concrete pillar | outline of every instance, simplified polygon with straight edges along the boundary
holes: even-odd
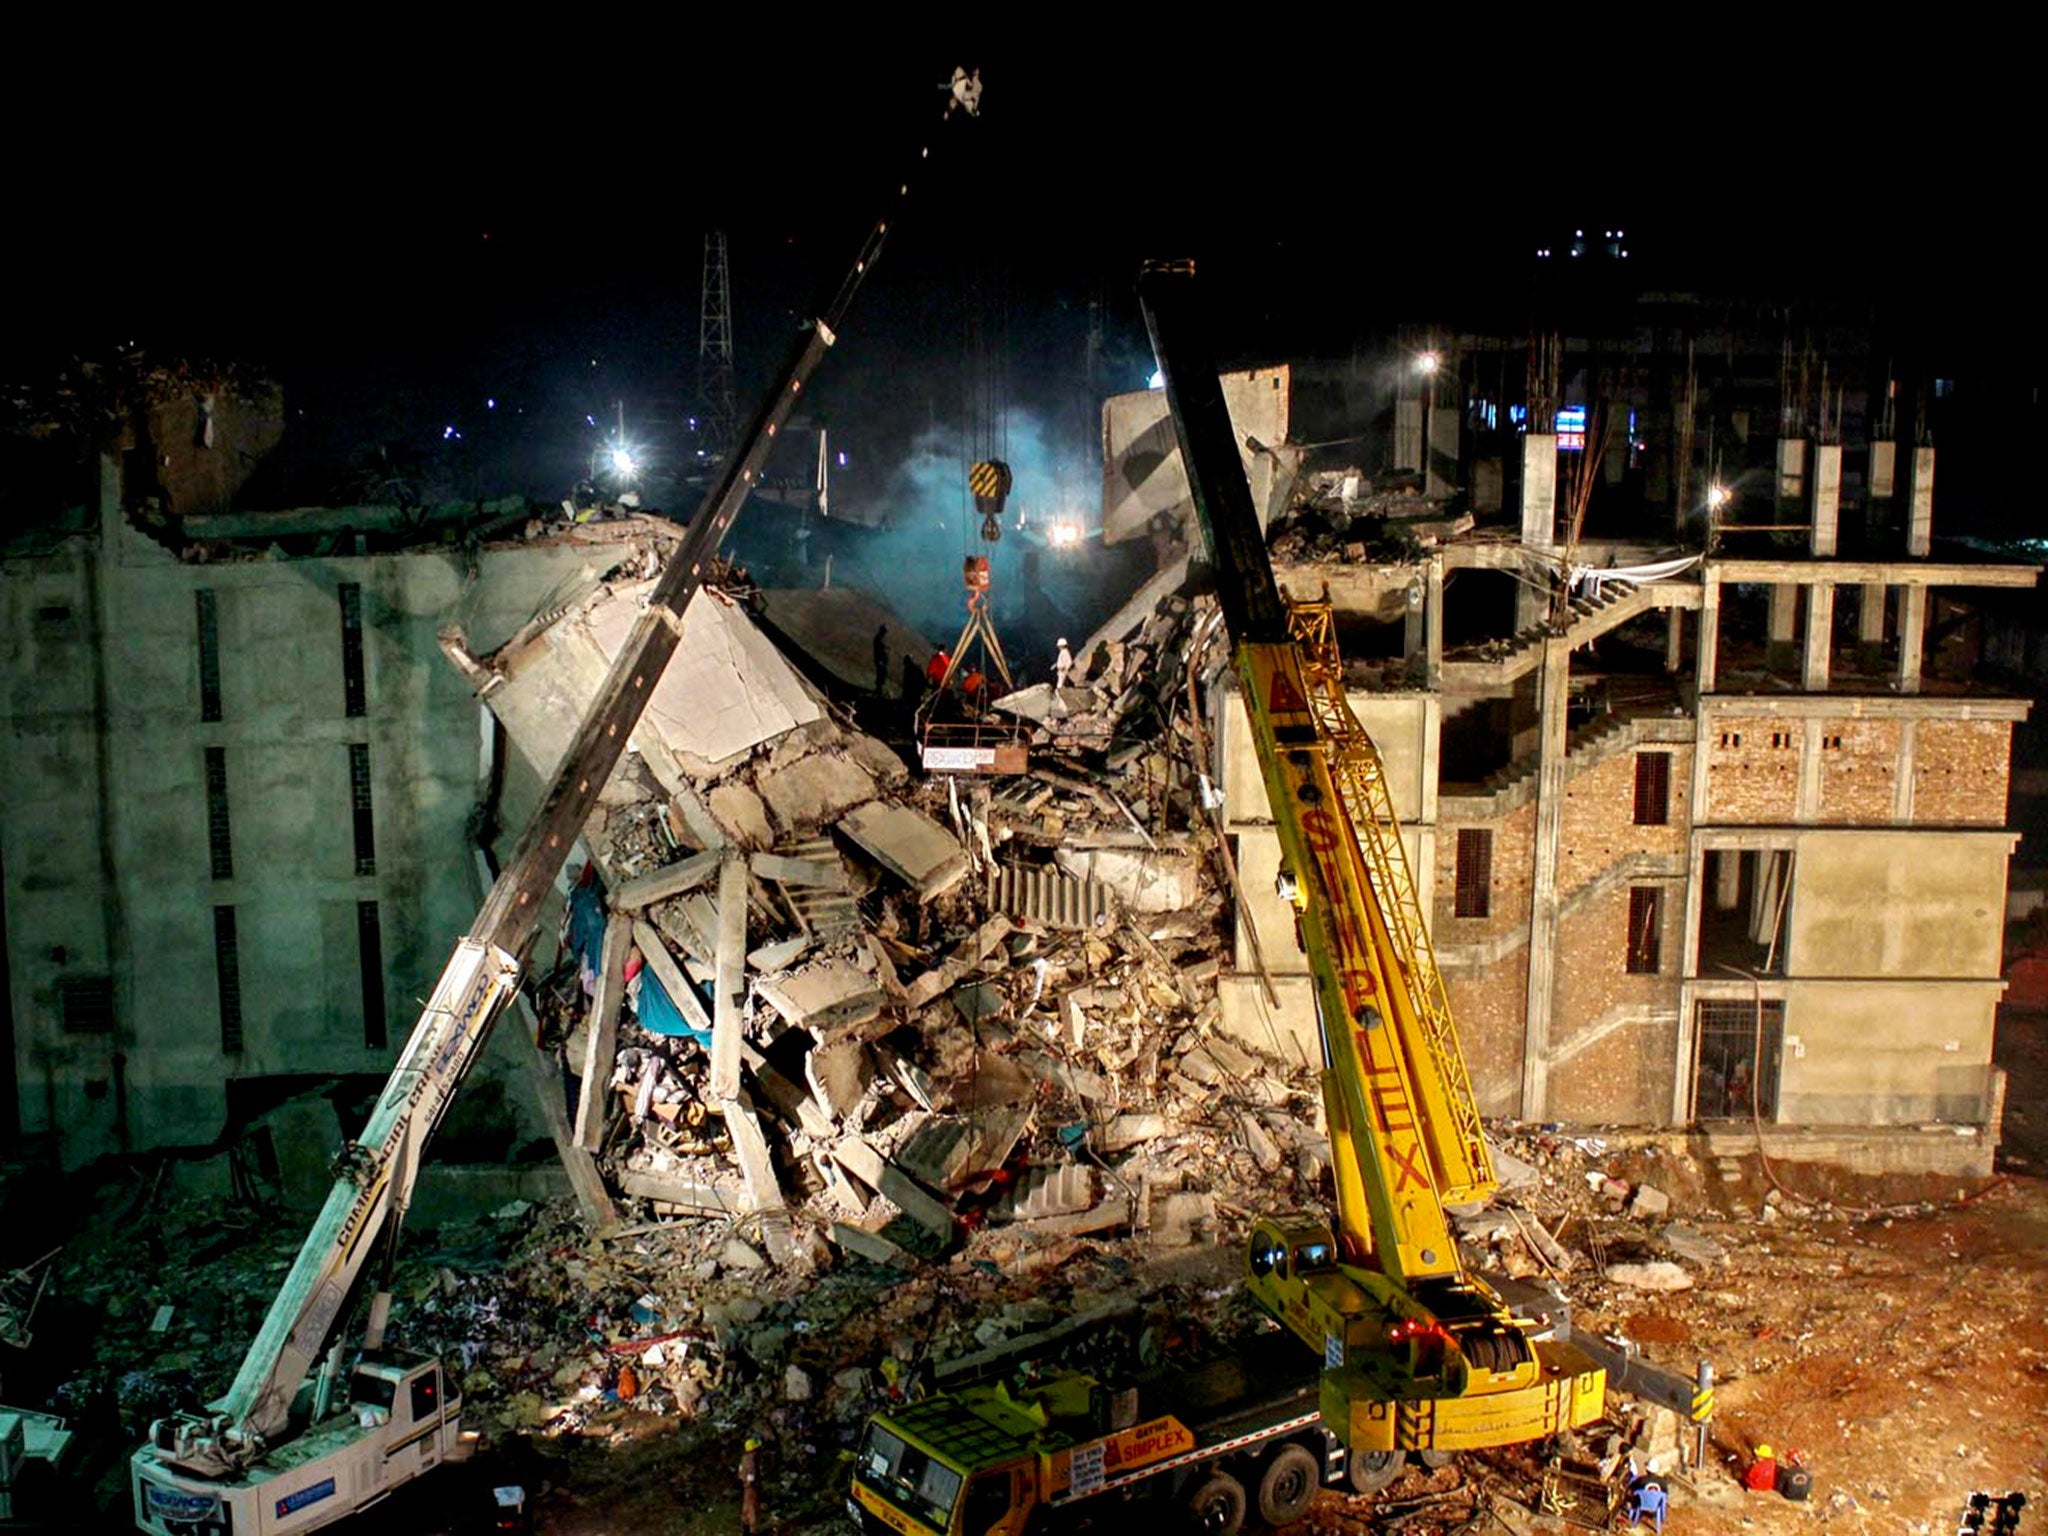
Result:
[[[1779,439],[1776,452],[1777,474],[1777,500],[1781,509],[1802,507],[1805,501],[1805,490],[1808,444],[1803,438]]]
[[[1704,575],[1697,644],[1697,693],[1703,697],[1714,692],[1716,681],[1720,582],[1710,569]]]
[[[1870,445],[1870,459],[1868,481],[1868,495],[1872,501],[1889,501],[1896,493],[1896,444],[1891,441],[1873,441]]]
[[[1675,675],[1680,669],[1682,657],[1683,609],[1673,605],[1667,611],[1667,631],[1664,664],[1665,670]]]
[[[1393,461],[1395,467],[1422,470],[1424,465],[1423,420],[1423,405],[1420,399],[1403,398],[1396,401],[1394,426]]]
[[[1740,877],[1741,869],[1740,855],[1736,849],[1722,849],[1716,855],[1716,875],[1714,895],[1716,910],[1723,912],[1734,911],[1739,904],[1741,887]]]
[[[1403,658],[1412,664],[1423,653],[1425,645],[1425,608],[1426,597],[1421,590],[1420,578],[1416,577],[1411,583],[1404,616]]]
[[[1858,619],[1858,658],[1860,669],[1874,671],[1881,658],[1886,625],[1887,586],[1883,583],[1866,583],[1859,586]]]
[[[1931,521],[1935,463],[1935,450],[1930,444],[1913,449],[1910,470],[1910,482],[1907,494],[1907,553],[1914,556],[1927,556],[1931,547]]]
[[[1924,585],[1910,584],[1899,587],[1899,657],[1898,688],[1901,693],[1918,693],[1921,683],[1928,594],[1929,589]]]
[[[1793,663],[1799,593],[1799,586],[1795,583],[1778,583],[1770,587],[1767,636],[1768,640],[1767,664],[1774,669],[1787,668]]]
[[[1811,553],[1817,556],[1832,556],[1837,553],[1842,461],[1842,447],[1838,444],[1819,444],[1815,449],[1812,482],[1812,508]]]
[[[1899,751],[1894,779],[1894,797],[1891,820],[1897,824],[1908,824],[1913,820],[1917,733],[1917,721],[1911,718],[1900,721]]]
[[[1557,455],[1555,434],[1530,433],[1522,439],[1523,463],[1521,507],[1521,542],[1527,550],[1547,552],[1554,550],[1557,484]],[[1548,595],[1541,585],[1525,581],[1517,590],[1515,629],[1521,632],[1542,621],[1548,611]]]
[[[1424,615],[1425,627],[1426,687],[1433,691],[1441,690],[1443,682],[1444,633],[1443,629],[1444,557],[1439,553],[1430,557],[1426,570]]]
[[[1807,692],[1826,691],[1829,681],[1833,625],[1834,587],[1830,582],[1810,586],[1807,606],[1802,686]]]
[[[1427,436],[1425,494],[1431,497],[1447,496],[1457,482],[1460,463],[1460,437],[1463,412],[1457,404],[1438,403],[1434,400],[1442,373],[1425,378],[1423,388],[1430,401],[1424,412],[1424,429]],[[1447,358],[1444,368],[1447,372],[1451,365]]]
[[[1541,715],[1526,991],[1520,1118],[1540,1121],[1547,1114],[1547,1077],[1550,1023],[1555,989],[1558,919],[1558,868],[1561,839],[1568,715],[1570,646],[1561,639],[1545,639],[1539,701]]]

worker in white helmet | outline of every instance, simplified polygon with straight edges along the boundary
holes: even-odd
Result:
[[[1074,659],[1066,637],[1059,637],[1057,644],[1057,652],[1055,660],[1055,677],[1056,687],[1063,690],[1068,687],[1074,663]]]

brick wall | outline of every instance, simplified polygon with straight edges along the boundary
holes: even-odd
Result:
[[[1500,818],[1477,817],[1459,811],[1460,802],[1448,797],[1440,801],[1436,848],[1437,863],[1431,937],[1439,950],[1483,944],[1510,933],[1526,936],[1530,921],[1535,810],[1533,801],[1525,801]],[[1454,915],[1458,874],[1457,865],[1458,833],[1461,828],[1489,828],[1493,833],[1490,913],[1486,918],[1461,918]]]
[[[2010,723],[2004,721],[1922,720],[1915,726],[1913,820],[1920,824],[1995,826],[2005,825],[2010,757]]]
[[[1707,804],[1701,820],[1721,824],[1759,824],[1790,823],[1795,820],[1803,727],[1797,719],[1719,716],[1708,735]]]
[[[1624,883],[1603,891],[1561,917],[1558,929],[1557,983],[1550,1028],[1551,1049],[1558,1054],[1550,1074],[1551,1114],[1605,1124],[1659,1122],[1668,1116],[1672,1081],[1672,1022],[1637,1019],[1619,1024],[1622,1017],[1655,1009],[1676,1016],[1685,887],[1680,882],[1656,883],[1664,894],[1659,926],[1659,964],[1657,973],[1633,974],[1626,969],[1631,884]],[[1585,1034],[1606,1031],[1574,1053],[1572,1046]]]
[[[1659,745],[1606,757],[1576,776],[1567,770],[1557,884],[1561,901],[1630,855],[1645,853],[1679,856],[1686,852],[1691,815],[1692,748],[1683,744]],[[1670,755],[1669,816],[1665,825],[1636,825],[1633,820],[1636,759],[1640,751],[1664,751]]]
[[[1900,721],[1852,719],[1825,720],[1821,726],[1819,822],[1846,826],[1888,824],[1892,817],[1902,731]]]
[[[1516,1115],[1520,1107],[1526,979],[1526,950],[1524,946],[1494,965],[1479,969],[1444,969],[1445,985],[1475,1095],[1483,1114]]]

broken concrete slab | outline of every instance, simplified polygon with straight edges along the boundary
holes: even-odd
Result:
[[[617,1174],[620,1192],[631,1198],[645,1199],[680,1212],[705,1215],[734,1215],[745,1207],[745,1192],[736,1185],[728,1186],[687,1178],[628,1169]]]
[[[834,1222],[831,1229],[831,1241],[847,1252],[881,1265],[912,1273],[921,1267],[920,1261],[898,1245],[883,1236],[846,1223]]]
[[[1537,1168],[1504,1149],[1489,1142],[1488,1147],[1499,1187],[1504,1193],[1540,1187],[1544,1178]]]
[[[1164,1115],[1153,1113],[1124,1113],[1116,1116],[1102,1128],[1096,1143],[1105,1154],[1118,1153],[1168,1134],[1168,1123]]]
[[[1710,1265],[1725,1260],[1728,1251],[1713,1238],[1686,1224],[1673,1222],[1666,1225],[1658,1235],[1660,1240],[1680,1258],[1700,1265]]]
[[[1671,1204],[1670,1197],[1661,1191],[1647,1184],[1639,1184],[1628,1205],[1628,1213],[1634,1218],[1646,1220],[1656,1219],[1669,1213]]]
[[[610,904],[618,912],[635,913],[647,906],[693,890],[716,874],[724,854],[714,850],[696,854],[622,884],[612,896]]]
[[[757,786],[777,824],[788,832],[805,832],[821,827],[843,813],[872,799],[876,789],[872,776],[849,756],[831,752],[814,752],[783,767],[766,770],[757,777]]]
[[[1092,879],[1110,888],[1132,912],[1151,913],[1183,910],[1198,901],[1202,892],[1198,861],[1187,850],[1107,847],[1080,849],[1060,847],[1054,855],[1061,870],[1078,879]]]
[[[573,1136],[576,1144],[593,1153],[599,1148],[605,1129],[603,1108],[608,1092],[616,1049],[616,1027],[624,990],[624,965],[633,941],[632,923],[620,915],[608,918],[601,948],[598,981],[588,1017],[580,1090]]]
[[[1078,879],[1054,867],[998,864],[990,905],[1024,921],[1055,929],[1096,929],[1111,921],[1113,904],[1110,889],[1099,881]]]
[[[845,869],[836,859],[829,861],[804,859],[781,854],[761,852],[753,854],[749,862],[754,874],[764,879],[777,881],[788,885],[818,887],[843,891],[849,888]]]
[[[1658,1292],[1676,1292],[1690,1289],[1694,1283],[1692,1276],[1678,1265],[1662,1259],[1636,1264],[1609,1265],[1604,1273],[1610,1283],[1631,1289]]]
[[[965,849],[952,834],[925,815],[905,806],[876,801],[860,807],[838,823],[839,830],[881,865],[908,885],[922,902],[940,894],[966,877],[969,867]]]
[[[1158,1246],[1172,1247],[1189,1246],[1201,1239],[1204,1228],[1212,1227],[1216,1217],[1215,1194],[1205,1191],[1177,1191],[1169,1193],[1153,1192],[1150,1197],[1147,1230],[1151,1241]]]
[[[807,1084],[797,1082],[772,1065],[761,1051],[750,1041],[741,1042],[742,1058],[764,1097],[785,1122],[799,1126],[810,1136],[820,1139],[831,1138],[836,1132],[835,1120],[809,1093]]]
[[[743,1024],[740,1006],[746,983],[745,965],[748,876],[743,861],[732,857],[721,866],[718,887],[717,932],[713,994],[713,1030],[709,1091],[714,1100],[732,1099],[739,1090],[739,1049]]]
[[[867,1048],[860,1040],[843,1038],[815,1046],[805,1057],[805,1075],[814,1096],[829,1115],[836,1120],[843,1119],[857,1108],[874,1076]]]
[[[794,1252],[786,1220],[784,1196],[774,1170],[772,1157],[751,1103],[742,1094],[723,1104],[722,1111],[746,1188],[749,1211],[763,1215],[762,1232],[771,1258],[779,1264],[786,1263]]]
[[[944,1241],[951,1242],[955,1221],[950,1209],[858,1135],[841,1138],[834,1148],[834,1155],[840,1167],[892,1202],[907,1216]]]
[[[749,850],[767,848],[774,840],[766,806],[760,796],[748,785],[736,779],[730,779],[712,788],[708,796],[709,811],[731,843]]]
[[[814,942],[810,936],[800,934],[787,939],[779,940],[760,946],[746,955],[748,968],[757,972],[771,972],[785,969],[804,954]]]
[[[812,961],[794,970],[756,979],[755,991],[788,1025],[801,1027],[821,1038],[879,1017],[885,1000],[872,974],[847,959],[834,957]]]
[[[966,1115],[932,1116],[898,1146],[894,1159],[897,1165],[930,1189],[949,1192],[959,1188],[963,1179],[995,1170],[1005,1164],[1034,1117],[1030,1104],[995,1107]]]
[[[917,978],[905,990],[905,1005],[913,1011],[925,1007],[966,976],[995,950],[1012,931],[1012,924],[1007,917],[997,915],[984,922],[967,938],[959,942],[938,967]]]

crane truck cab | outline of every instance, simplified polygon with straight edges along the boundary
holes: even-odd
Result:
[[[351,1374],[345,1399],[313,1420],[310,1382],[297,1407],[305,1430],[240,1474],[206,1482],[173,1470],[173,1461],[191,1430],[187,1420],[161,1419],[152,1426],[150,1442],[130,1462],[138,1527],[157,1536],[269,1536],[315,1530],[366,1506],[420,1473],[462,1455],[460,1396],[449,1387],[439,1358],[406,1350],[366,1351]]]

